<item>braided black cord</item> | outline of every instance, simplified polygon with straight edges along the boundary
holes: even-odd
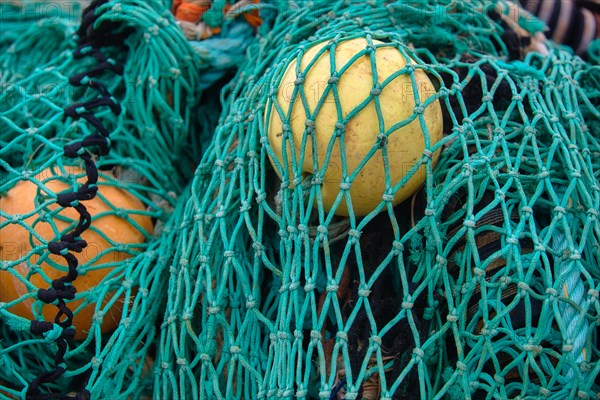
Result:
[[[38,376],[29,385],[26,396],[27,400],[89,400],[92,394],[86,389],[72,396],[58,393],[42,393],[41,386],[59,379],[65,372],[64,357],[68,349],[67,340],[72,339],[75,333],[72,323],[74,313],[66,306],[66,301],[74,299],[76,289],[72,284],[78,276],[78,260],[72,253],[82,251],[88,244],[79,237],[91,225],[91,217],[85,206],[80,202],[94,198],[97,191],[98,171],[92,157],[91,148],[100,156],[108,154],[110,143],[108,139],[110,133],[92,111],[100,107],[109,107],[115,115],[120,115],[121,107],[110,94],[105,84],[94,78],[109,70],[119,75],[123,75],[123,66],[103,54],[99,48],[123,43],[130,32],[120,28],[113,23],[105,23],[98,27],[94,26],[98,18],[95,11],[110,0],[94,0],[83,12],[80,28],[77,33],[78,37],[78,47],[74,52],[75,59],[91,56],[98,60],[98,65],[89,71],[71,77],[69,81],[72,86],[87,86],[98,92],[98,97],[85,102],[75,104],[64,109],[64,119],[84,119],[100,133],[91,134],[79,141],[64,146],[64,156],[71,158],[80,158],[84,161],[87,180],[76,192],[67,192],[57,195],[57,204],[64,208],[72,207],[79,213],[79,222],[74,230],[62,236],[59,241],[48,243],[48,249],[52,254],[61,255],[68,263],[68,273],[52,282],[51,288],[38,290],[37,298],[43,302],[56,304],[58,312],[53,323],[46,321],[32,321],[30,330],[33,334],[42,336],[47,332],[53,330],[56,323],[63,329],[56,341],[58,349],[54,357],[55,368]]]

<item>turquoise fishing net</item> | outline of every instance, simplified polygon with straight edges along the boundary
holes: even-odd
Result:
[[[173,247],[171,221],[177,213],[178,202],[194,173],[202,148],[217,122],[220,105],[212,99],[200,103],[200,98],[211,90],[208,84],[200,85],[201,76],[210,64],[193,51],[162,2],[108,2],[95,8],[94,30],[118,37],[122,33],[123,42],[114,41],[102,49],[108,60],[103,64],[93,57],[74,57],[78,45],[76,32],[81,22],[81,12],[50,18],[38,13],[26,18],[34,2],[2,3],[2,42],[10,48],[0,56],[2,68],[2,92],[0,96],[0,220],[2,264],[0,279],[3,285],[11,285],[17,280],[41,279],[47,289],[56,276],[67,272],[65,261],[48,261],[50,242],[73,230],[78,222],[73,213],[63,214],[58,198],[70,186],[76,191],[85,181],[84,163],[67,156],[64,147],[97,132],[96,127],[86,119],[71,116],[89,111],[110,133],[110,153],[92,157],[100,176],[99,196],[106,209],[92,221],[111,219],[144,238],[141,243],[118,243],[118,233],[100,231],[92,226],[97,243],[89,243],[79,256],[79,282],[92,271],[106,271],[104,279],[86,292],[79,291],[74,299],[95,307],[91,327],[82,334],[78,313],[82,313],[82,306],[73,305],[75,326],[83,336],[69,341],[63,364],[64,373],[52,382],[40,386],[37,395],[28,392],[35,378],[55,368],[60,327],[56,324],[42,336],[31,334],[31,321],[14,311],[35,297],[37,287],[30,286],[16,299],[2,293],[0,325],[0,398],[25,398],[26,394],[50,397],[78,393],[85,388],[96,398],[136,398],[151,391],[152,364],[149,360],[159,327],[154,322],[158,317],[168,282],[163,267]],[[95,88],[98,81],[122,109],[117,116],[111,108],[113,101],[95,108],[89,100],[101,98]],[[136,200],[138,207],[115,205],[115,198],[102,196],[112,189]],[[119,319],[116,329],[106,333],[99,328],[113,318]],[[41,300],[33,305],[36,320],[49,319],[40,313]],[[24,187],[33,188],[32,197],[16,198]],[[28,213],[23,215],[11,213],[18,201]],[[40,226],[49,226],[55,237],[40,234]],[[16,238],[15,232],[30,232],[23,244]],[[49,276],[39,270],[47,263],[56,274]],[[80,49],[91,54],[94,47]],[[92,145],[88,151],[93,155],[96,150]]]
[[[118,117],[102,107],[94,114],[110,129],[111,151],[95,160],[101,174],[143,202],[155,228],[143,245],[129,245],[132,257],[116,263],[105,289],[95,289],[93,300],[123,299],[118,328],[102,335],[97,321],[84,340],[69,342],[63,377],[44,389],[67,394],[88,390],[92,398],[198,399],[202,398],[443,399],[543,398],[560,399],[598,397],[600,254],[600,68],[547,41],[541,45],[515,33],[515,20],[531,35],[544,27],[527,13],[516,15],[506,1],[329,1],[260,3],[264,24],[254,32],[232,20],[213,41],[187,42],[169,12],[169,2],[109,1],[96,9],[97,26],[115,23],[116,32],[130,28],[125,45],[102,49],[125,68],[121,77],[109,71],[99,77],[124,108]],[[50,166],[69,165],[61,147],[94,131],[86,121],[63,120],[63,109],[94,96],[90,88],[70,87],[68,78],[95,67],[94,59],[74,59],[75,38],[41,55],[26,40],[40,30],[19,26],[26,35],[2,35],[2,47],[18,44],[16,53],[2,53],[3,81],[0,121],[1,195]],[[368,59],[367,82],[382,61],[376,54],[392,50],[411,63],[395,72],[395,78],[407,81],[414,106],[403,121],[386,121],[377,103],[393,80],[374,82],[373,90],[351,108],[335,94],[344,81],[344,66],[329,67],[317,89],[305,85],[315,62],[298,72],[286,106],[276,99],[287,67],[316,44],[326,44],[321,57],[329,57],[347,41],[358,38],[365,44],[348,64]],[[0,398],[22,398],[37,375],[54,367],[55,346],[51,331],[44,339],[29,333],[30,324],[0,304]],[[386,159],[380,172],[389,177],[374,209],[365,215],[354,212],[350,192],[361,175],[348,167],[349,155],[330,156],[349,140],[344,128],[360,110],[371,108],[382,132],[362,157]],[[389,151],[398,122],[423,129],[423,155],[404,166],[406,178],[391,178],[396,152]],[[333,208],[324,206],[322,185],[339,162],[343,180]],[[422,116],[439,102],[444,136],[436,143]],[[397,205],[393,196],[419,171],[425,171],[423,187]],[[280,161],[267,129],[271,118],[281,118],[284,153]],[[321,131],[319,111],[333,108],[336,112],[330,131]],[[420,92],[415,78],[425,73],[436,90]],[[299,132],[292,118],[293,103],[306,113]],[[65,21],[55,21],[58,36],[78,28]],[[3,259],[2,273],[18,274],[17,263]],[[330,139],[324,155],[314,150],[321,134]],[[12,216],[2,214],[0,230],[12,224]],[[347,216],[334,214],[342,203],[348,207]],[[219,12],[207,14],[205,19],[225,20]],[[47,252],[44,242],[31,251]]]
[[[154,398],[196,399],[201,398],[392,398],[396,399],[593,398],[598,394],[598,225],[599,68],[547,42],[547,55],[507,46],[508,28],[502,17],[510,12],[506,2],[399,1],[395,2],[312,2],[281,14],[269,33],[250,46],[246,63],[224,91],[224,110],[210,147],[204,153],[192,184],[170,269],[168,297],[155,370]],[[377,96],[367,94],[359,106],[343,109],[344,99],[335,99],[336,84],[342,86],[345,65],[338,65],[320,77],[325,84],[314,102],[308,102],[311,58],[297,71],[288,106],[274,107],[285,70],[317,43],[327,43],[322,57],[329,57],[343,41],[363,37],[365,46],[353,60],[367,56],[372,66],[383,61],[368,55],[390,46],[415,63],[397,74],[415,82],[415,69],[427,73],[437,90],[417,100],[410,118],[424,130],[423,155],[407,168],[408,180],[422,164],[427,172],[424,186],[415,196],[393,207],[391,200],[403,182],[389,182],[376,210],[358,217],[349,206],[349,217],[333,215],[357,175],[345,170],[334,210],[323,208],[322,193],[329,156],[342,141],[350,148],[344,130],[354,114]],[[444,138],[433,145],[420,114],[437,99],[444,110]],[[284,152],[278,164],[267,124],[275,113],[282,119]],[[367,157],[394,157],[385,151],[395,132],[378,111],[387,140],[372,141]],[[319,108],[333,97],[336,106],[331,131],[320,131]],[[299,131],[289,111],[294,101],[302,104],[304,124]],[[323,158],[315,156],[319,135],[326,135],[329,145]],[[523,15],[532,34],[542,28],[536,19]],[[442,152],[435,166],[431,154]],[[385,91],[384,81],[373,87]],[[373,79],[367,69],[364,80]]]

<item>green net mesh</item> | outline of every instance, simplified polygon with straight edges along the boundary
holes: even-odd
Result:
[[[544,26],[506,1],[334,1],[246,3],[249,10],[260,7],[266,22],[255,32],[224,24],[223,35],[249,46],[243,58],[232,58],[219,41],[188,43],[164,3],[127,0],[108,2],[97,9],[98,23],[132,30],[123,47],[107,48],[108,55],[125,66],[122,78],[108,72],[100,77],[124,107],[118,118],[103,108],[95,114],[111,129],[111,152],[96,160],[105,187],[128,192],[142,207],[132,210],[99,196],[109,206],[104,216],[118,218],[144,238],[140,242],[119,246],[106,229],[90,229],[112,245],[81,263],[80,271],[109,270],[101,283],[76,296],[74,325],[91,303],[93,319],[81,338],[69,342],[64,375],[48,389],[63,393],[89,390],[93,398],[199,399],[204,398],[440,399],[545,398],[555,399],[596,398],[599,392],[600,228],[600,67],[536,36]],[[77,170],[63,157],[63,145],[94,131],[84,120],[63,120],[63,108],[93,96],[90,89],[70,87],[67,78],[95,67],[94,60],[72,58],[75,41],[56,44],[45,54],[31,46],[41,29],[23,26],[20,35],[2,35],[1,46],[17,49],[0,55],[3,68],[0,120],[1,198],[0,230],[25,228],[31,249],[10,260],[3,245],[1,278],[27,280],[21,264],[50,284],[40,267],[49,262],[46,237],[40,237],[34,226],[50,225],[55,233],[74,220],[61,216],[47,168],[62,169],[64,186],[75,187]],[[0,398],[22,398],[37,375],[53,368],[55,330],[40,338],[29,333],[31,322],[15,313],[15,306],[35,299],[35,287],[0,306]],[[36,193],[28,215],[5,212],[12,189],[26,183]],[[77,27],[61,19],[50,30],[66,37]],[[206,23],[223,23],[228,13],[206,13]],[[98,257],[127,253],[125,258],[99,264]],[[35,317],[44,316],[39,300],[32,307]],[[118,322],[114,330],[102,332],[107,321]],[[234,66],[240,67],[233,78],[223,71]],[[151,230],[136,221],[149,217]],[[214,2],[217,11],[229,2]]]
[[[498,14],[510,13],[506,3],[424,1],[391,3],[315,2],[281,16],[268,34],[249,49],[250,59],[228,87],[221,121],[196,173],[171,268],[169,295],[157,361],[154,398],[451,398],[593,398],[598,392],[597,308],[598,304],[598,69],[547,42],[547,53],[515,53],[506,43]],[[413,198],[397,194],[419,173],[425,185]],[[436,121],[425,121],[433,115],[443,120],[443,138],[434,142]],[[411,108],[401,117],[389,109],[405,105]],[[363,208],[361,195],[376,199]],[[410,143],[393,136],[401,134],[412,138]],[[358,37],[359,48],[346,45]],[[410,152],[414,146],[420,149],[415,159]]]
[[[93,226],[81,236],[89,245],[78,255],[80,275],[73,285],[79,290],[68,307],[74,312],[75,340],[69,343],[62,377],[43,389],[65,395],[87,388],[96,398],[137,397],[146,392],[152,376],[148,356],[158,329],[153,322],[158,316],[167,283],[159,260],[171,253],[171,215],[177,215],[176,205],[193,174],[201,152],[202,145],[216,124],[219,107],[216,101],[199,102],[207,86],[199,85],[201,73],[209,64],[194,51],[175,24],[169,11],[158,2],[109,2],[96,9],[96,27],[109,26],[111,33],[128,32],[125,42],[103,50],[109,58],[102,71],[94,57],[75,58],[76,40],[73,36],[80,22],[81,12],[46,19],[42,13],[32,13],[32,21],[23,17],[31,7],[71,7],[75,3],[45,5],[40,2],[2,3],[3,39],[10,43],[10,51],[2,52],[2,92],[0,96],[0,220],[2,269],[0,273],[1,293],[0,398],[24,398],[30,384],[37,376],[52,369],[57,348],[54,342],[62,331],[57,325],[41,338],[29,332],[32,319],[53,321],[58,309],[35,299],[37,290],[50,287],[52,280],[67,273],[66,262],[48,251],[48,244],[75,228],[78,215],[57,205],[57,196],[68,189],[78,189],[85,181],[84,163],[64,157],[63,146],[96,132],[87,120],[67,117],[64,110],[70,107],[79,112],[85,101],[98,97],[91,81],[101,82],[124,110],[116,117],[108,106],[94,110],[95,116],[111,133],[111,153],[95,160],[100,176],[97,199],[89,201]],[[20,34],[14,38],[4,31],[5,25]],[[120,64],[124,66],[121,76],[111,68]],[[74,77],[81,85],[75,86],[68,81]]]

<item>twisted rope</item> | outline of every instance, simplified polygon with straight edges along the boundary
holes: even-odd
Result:
[[[68,400],[89,400],[92,394],[86,389],[72,396],[54,393],[42,393],[41,386],[59,379],[66,371],[64,359],[68,349],[67,339],[73,339],[75,332],[73,325],[73,313],[67,306],[67,301],[73,300],[77,291],[73,284],[79,275],[77,269],[79,262],[72,252],[80,253],[87,245],[86,241],[81,239],[81,234],[90,227],[92,219],[84,204],[79,202],[93,199],[97,193],[98,172],[90,148],[95,149],[98,156],[106,155],[110,149],[109,131],[94,114],[95,109],[101,107],[109,107],[113,114],[120,115],[121,107],[110,94],[106,85],[92,78],[108,70],[121,75],[124,69],[97,49],[115,42],[115,36],[112,27],[103,27],[95,28],[94,24],[99,17],[96,13],[97,8],[110,0],[94,0],[83,13],[81,26],[78,31],[78,47],[74,54],[75,59],[92,56],[99,62],[98,66],[87,72],[73,76],[69,81],[72,86],[87,86],[97,91],[100,97],[84,102],[75,104],[64,109],[64,119],[84,119],[98,130],[99,134],[91,134],[79,141],[64,146],[64,156],[70,158],[80,158],[84,161],[87,180],[77,191],[58,194],[56,203],[63,208],[72,207],[79,213],[79,222],[74,230],[62,236],[59,241],[48,243],[48,250],[53,254],[62,256],[68,264],[68,274],[52,281],[50,289],[39,288],[37,298],[47,304],[56,303],[58,312],[53,323],[46,321],[32,321],[30,331],[34,334],[54,339],[58,349],[54,357],[55,365],[53,370],[41,374],[32,381],[27,390],[26,399],[31,400],[61,399]],[[57,334],[51,334],[57,331],[56,324],[60,327]]]
[[[566,255],[569,253],[567,238],[561,230],[557,230],[552,237],[552,249],[556,254],[554,258],[556,280],[561,283],[560,292],[565,301],[561,301],[558,306],[562,320],[566,329],[563,334],[563,340],[567,346],[572,345],[568,359],[580,365],[586,358],[586,345],[589,323],[584,319],[581,328],[577,330],[580,318],[578,309],[584,305],[585,301],[585,287],[575,259]],[[566,379],[573,379],[575,372],[570,361]]]

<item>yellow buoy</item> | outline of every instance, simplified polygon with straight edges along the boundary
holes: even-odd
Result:
[[[301,58],[300,71],[304,71],[309,64],[315,60],[313,65],[303,76],[303,80],[297,81],[297,60],[292,61],[287,67],[277,92],[277,102],[286,116],[289,110],[295,86],[303,86],[306,107],[299,94],[294,101],[289,120],[291,135],[295,148],[296,162],[301,162],[302,175],[313,174],[313,146],[310,138],[306,138],[306,145],[303,149],[304,158],[300,161],[300,150],[307,125],[314,127],[314,132],[319,169],[323,168],[329,143],[341,121],[372,95],[379,97],[382,120],[378,118],[375,102],[372,98],[366,106],[344,124],[343,142],[345,147],[347,175],[351,175],[375,145],[381,142],[381,132],[416,115],[415,86],[422,104],[435,93],[435,88],[424,71],[414,67],[413,79],[409,73],[399,75],[384,86],[384,81],[407,65],[407,60],[396,47],[379,47],[374,50],[376,63],[377,81],[381,87],[374,86],[370,55],[366,53],[348,66],[349,61],[368,46],[367,39],[360,38],[338,42],[335,51],[336,70],[347,68],[332,79],[329,48],[316,58],[319,51],[329,44],[322,43],[309,48]],[[407,124],[389,133],[386,145],[389,159],[390,186],[397,185],[422,156],[426,147],[424,128],[417,117]],[[383,151],[377,150],[356,176],[349,189],[354,213],[359,216],[366,215],[379,205],[386,189]],[[341,157],[340,140],[336,138],[328,165],[322,177],[321,196],[326,211],[330,210],[340,190],[343,174]],[[283,123],[272,102],[267,108],[267,112],[271,109],[270,119],[267,123],[269,142],[281,165],[286,168],[283,157]],[[429,136],[430,147],[442,138],[442,115],[440,103],[437,99],[422,110]],[[391,203],[395,205],[408,198],[423,184],[426,172],[424,164],[395,194]],[[337,108],[333,92],[329,92],[316,116],[311,120],[306,117],[313,114],[328,85],[336,85],[341,108]],[[299,177],[293,175],[291,140],[287,140],[287,156],[290,182]],[[343,201],[334,213],[340,215],[348,215],[347,203]],[[440,152],[431,155],[435,163]],[[383,43],[373,39],[374,46]],[[415,62],[409,59],[411,66]]]

